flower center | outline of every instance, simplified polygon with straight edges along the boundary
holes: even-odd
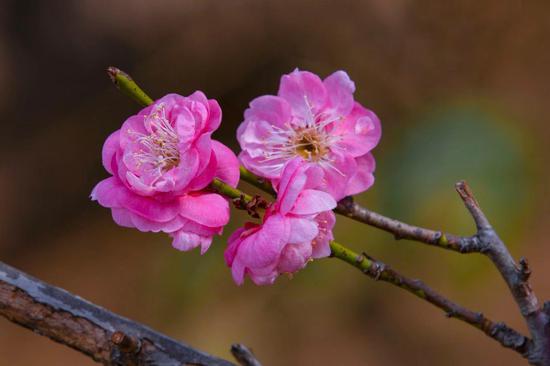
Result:
[[[314,128],[303,128],[295,131],[294,136],[291,136],[289,141],[290,145],[294,147],[296,153],[304,158],[308,160],[317,162],[323,158],[329,152],[329,147],[327,143],[330,139],[319,131]]]
[[[180,161],[178,145],[179,140],[176,132],[170,122],[166,117],[164,106],[160,104],[153,110],[151,114],[145,117],[144,125],[149,134],[144,134],[133,131],[132,134],[136,137],[136,141],[140,143],[140,149],[133,154],[137,167],[156,176],[158,176],[178,165]]]

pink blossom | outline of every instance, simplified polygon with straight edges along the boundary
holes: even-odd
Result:
[[[119,130],[110,135],[103,146],[102,158],[104,167],[112,176],[100,182],[92,191],[91,197],[105,207],[111,208],[113,219],[121,226],[136,228],[141,231],[166,232],[173,238],[173,246],[180,250],[190,250],[200,245],[202,254],[210,247],[213,234],[220,234],[229,219],[229,205],[226,199],[217,194],[203,191],[216,176],[235,187],[239,179],[239,164],[234,154],[225,146],[219,142],[211,139],[211,133],[219,127],[221,120],[221,110],[216,100],[208,100],[202,92],[197,91],[188,97],[172,94],[167,95],[127,119]]]
[[[337,71],[323,80],[311,72],[296,70],[282,77],[277,96],[269,95],[261,96],[253,100],[244,115],[245,119],[238,129],[237,136],[242,149],[239,158],[244,166],[259,176],[270,179],[276,184],[285,165],[296,156],[320,167],[324,172],[325,178],[320,189],[329,193],[337,200],[349,195],[357,194],[369,188],[374,181],[375,162],[370,152],[377,145],[381,135],[380,121],[375,114],[354,101],[355,86],[345,71]]]
[[[327,193],[315,189],[321,182],[323,174],[319,167],[309,165],[300,159],[292,159],[283,170],[279,183],[276,187],[278,194],[276,202],[266,210],[262,225],[249,223],[232,234],[225,255],[227,265],[231,267],[233,278],[238,285],[242,284],[247,273],[257,285],[272,284],[281,273],[293,273],[301,269],[312,259],[327,257],[330,253],[329,242],[333,239],[332,230],[335,223],[334,214],[331,210],[336,206],[336,201]]]

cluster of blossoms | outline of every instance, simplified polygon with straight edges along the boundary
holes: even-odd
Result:
[[[210,187],[211,182],[217,178],[233,188],[239,183],[239,161],[249,170],[271,183],[277,194],[276,201],[268,206],[260,223],[247,223],[230,236],[225,259],[237,284],[242,284],[247,274],[255,284],[272,284],[280,274],[297,272],[311,260],[329,256],[335,218],[332,210],[343,197],[363,192],[373,184],[375,163],[370,151],[377,145],[381,135],[380,123],[375,114],[354,101],[355,86],[346,73],[339,70],[322,81],[316,74],[297,70],[282,77],[278,94],[261,96],[252,101],[237,132],[237,137],[242,149],[238,159],[231,150],[210,136],[221,124],[221,109],[216,101],[207,99],[201,91],[185,97],[171,93],[127,119],[119,130],[110,135],[104,145],[102,154],[104,167],[112,176],[100,182],[92,191],[91,198],[111,209],[116,224],[144,231],[165,232],[173,238],[172,247],[184,251],[200,247],[202,254],[208,249],[215,234],[220,234],[229,220],[229,201]]]

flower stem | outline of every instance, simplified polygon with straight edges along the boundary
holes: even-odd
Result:
[[[152,104],[153,100],[136,84],[128,74],[121,70],[115,67],[111,66],[107,70],[108,74],[115,86],[125,94],[129,96],[143,106],[147,106]]]
[[[234,188],[220,180],[216,178],[211,182],[210,186],[212,189],[225,196],[232,199],[242,199],[246,204],[252,201],[253,197],[243,192],[236,188]]]
[[[244,167],[240,165],[240,175],[241,179],[254,186],[275,197],[276,193],[269,182],[269,181],[260,178],[250,171]]]

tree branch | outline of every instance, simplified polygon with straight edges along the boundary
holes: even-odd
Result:
[[[500,272],[511,291],[527,324],[533,340],[528,339],[501,323],[493,323],[483,316],[454,304],[416,280],[409,280],[392,270],[376,270],[375,279],[381,279],[394,284],[411,292],[446,311],[451,316],[455,316],[464,321],[479,328],[506,347],[514,349],[526,356],[533,365],[550,366],[550,303],[546,302],[543,308],[538,305],[538,301],[528,282],[530,271],[526,260],[522,258],[519,265],[515,263],[507,248],[494,230],[465,182],[458,182],[456,189],[473,218],[478,232],[472,236],[459,236],[410,225],[369,210],[353,202],[352,197],[347,197],[339,202],[335,212],[355,220],[391,233],[398,239],[409,239],[441,248],[464,253],[478,252],[488,256]],[[118,87],[137,101],[143,104],[143,95],[151,100],[131,79],[128,75],[115,68],[109,68],[109,74]],[[361,260],[355,253],[339,245],[343,249],[341,258],[336,252],[335,256],[363,270],[368,275],[370,271],[360,267],[367,264],[377,267],[380,262],[369,260],[364,256]],[[241,179],[272,195],[276,194],[269,184],[241,166]],[[242,202],[251,203],[250,199],[236,189],[224,187],[223,183],[215,180],[210,187]],[[332,242],[333,252],[339,244]],[[116,78],[110,74],[116,71]]]
[[[235,365],[230,362],[204,353],[170,338],[134,321],[122,317],[58,288],[45,283],[5,264],[0,262],[0,314],[11,321],[76,350],[106,365],[151,365],[174,366],[178,365],[225,366]]]
[[[456,189],[475,222],[477,229],[475,237],[480,252],[489,257],[508,286],[527,324],[530,333],[533,338],[533,348],[529,355],[529,361],[536,365],[550,365],[550,315],[540,307],[537,298],[528,281],[531,272],[525,258],[521,258],[519,264],[516,263],[504,243],[500,238],[481,209],[471,190],[465,181],[456,183]]]
[[[415,279],[411,279],[399,273],[383,263],[374,259],[365,253],[359,254],[333,241],[331,244],[332,256],[342,260],[352,265],[368,276],[375,280],[379,280],[384,281],[403,289],[443,310],[448,317],[459,319],[479,329],[505,347],[513,350],[525,357],[531,352],[532,343],[531,340],[503,323],[496,323],[492,321],[479,312],[474,312],[459,305],[449,300],[419,280]]]

